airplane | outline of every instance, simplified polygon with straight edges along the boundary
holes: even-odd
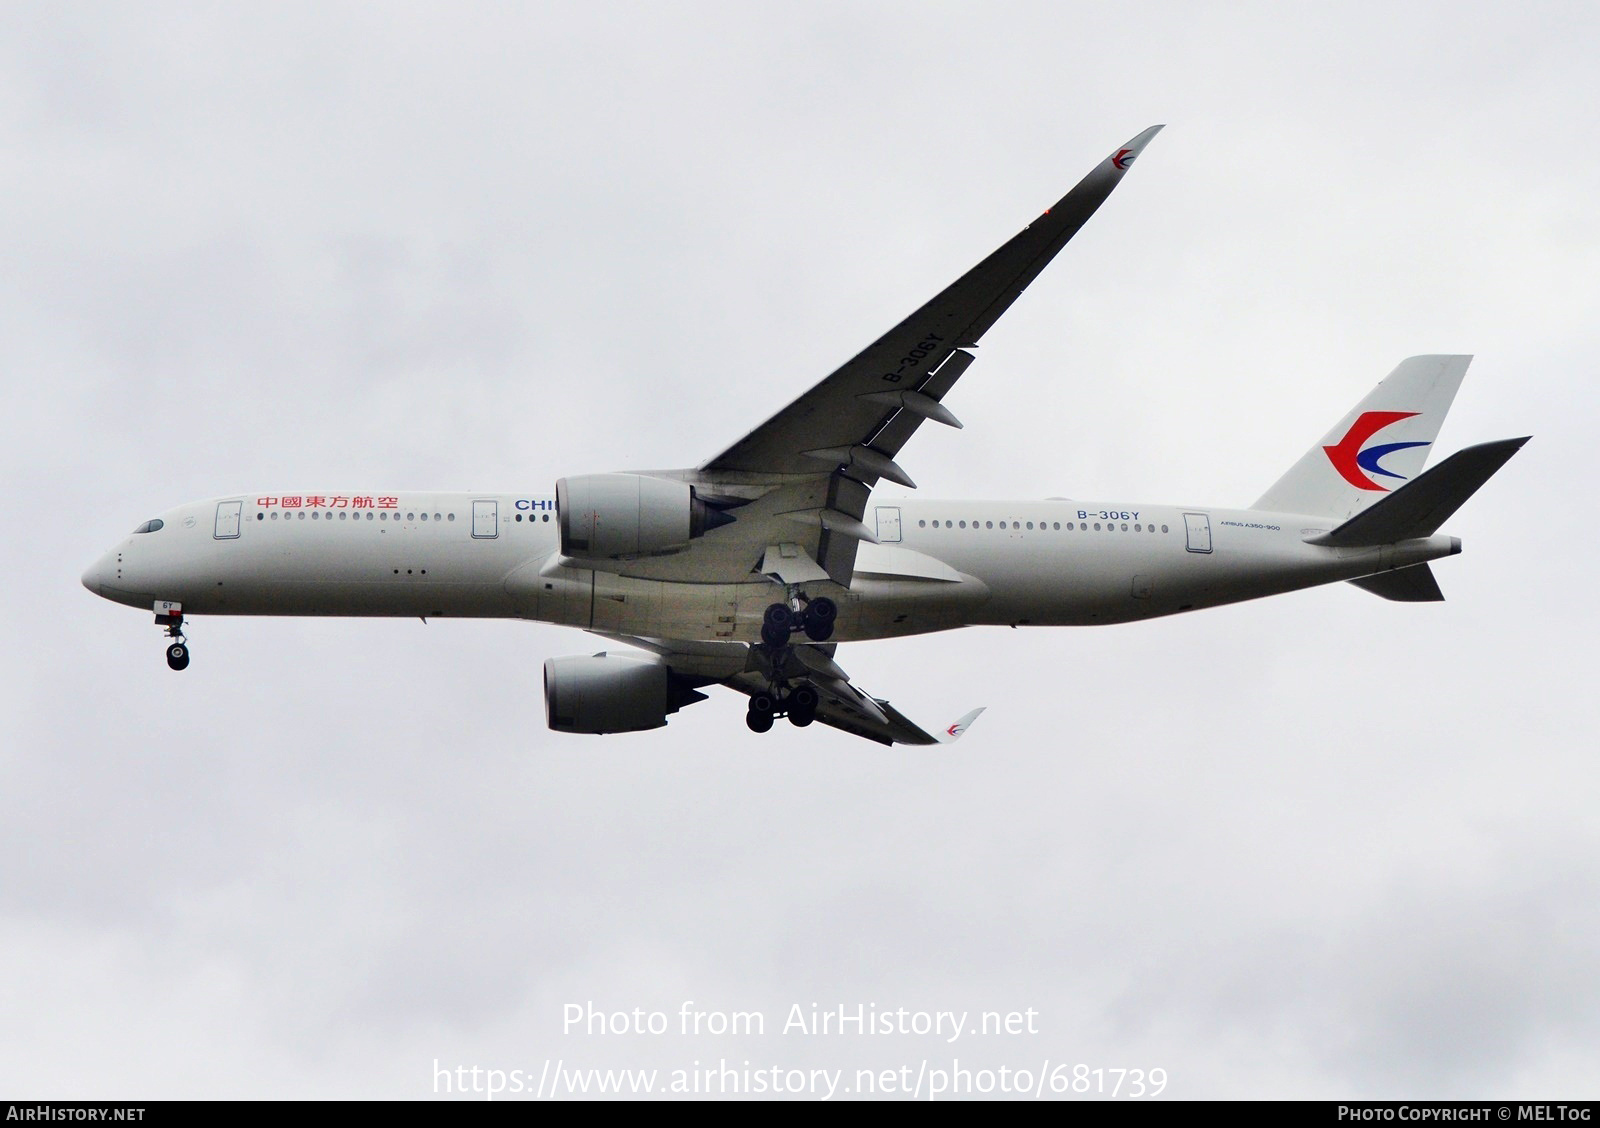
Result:
[[[896,458],[923,423],[962,427],[946,402],[983,336],[1109,196],[1162,126],[1152,126],[1118,148],[1031,224],[868,347],[721,453],[691,469],[586,474],[558,479],[553,490],[500,493],[309,491],[229,495],[186,504],[145,522],[83,573],[84,586],[108,600],[154,611],[174,671],[191,661],[182,625],[190,614],[519,618],[582,628],[628,649],[546,660],[543,691],[551,730],[592,734],[652,730],[718,683],[748,696],[747,727],[761,733],[783,716],[799,728],[818,722],[886,745],[952,743],[983,709],[930,732],[854,684],[836,659],[838,643],[982,626],[1104,625],[1167,616],[1341,581],[1402,603],[1443,599],[1429,562],[1460,552],[1460,540],[1437,531],[1527,440],[1526,436],[1467,447],[1425,471],[1424,463],[1471,358],[1436,354],[1405,359],[1249,508],[1091,500],[883,500],[871,497],[880,480],[916,488]]]

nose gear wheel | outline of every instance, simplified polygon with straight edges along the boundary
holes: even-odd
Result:
[[[158,624],[164,625],[164,635],[173,641],[166,649],[166,658],[169,668],[175,671],[185,670],[190,663],[190,653],[183,630],[183,616],[180,611],[165,615],[158,615],[156,620]]]

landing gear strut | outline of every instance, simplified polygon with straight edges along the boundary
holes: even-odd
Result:
[[[182,628],[183,618],[181,610],[172,610],[156,614],[155,619],[156,623],[165,627],[165,636],[174,641],[167,647],[166,656],[168,667],[175,671],[181,671],[189,666],[190,654]]]

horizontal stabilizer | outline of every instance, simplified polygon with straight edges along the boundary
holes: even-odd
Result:
[[[1348,581],[1353,585],[1387,600],[1403,602],[1438,602],[1445,598],[1427,562]]]
[[[1492,442],[1465,448],[1355,515],[1331,532],[1310,539],[1310,543],[1338,547],[1359,547],[1393,544],[1404,540],[1429,537],[1528,441],[1528,436]]]

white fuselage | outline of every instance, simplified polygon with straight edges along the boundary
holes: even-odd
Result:
[[[633,578],[561,561],[552,497],[421,492],[381,496],[233,497],[192,503],[161,515],[159,529],[130,535],[84,574],[85,586],[108,599],[147,609],[162,600],[180,603],[184,614],[523,618],[623,635],[698,640],[757,641],[763,611],[781,589],[752,570],[747,583],[693,583]],[[849,590],[837,593],[836,641],[902,636],[971,625],[1091,625],[1131,621],[1244,600],[1366,575],[1449,555],[1459,544],[1444,535],[1372,548],[1342,549],[1307,544],[1305,538],[1330,528],[1330,519],[1234,510],[1072,501],[947,501],[915,499],[869,506],[864,520],[881,544],[862,544]]]

